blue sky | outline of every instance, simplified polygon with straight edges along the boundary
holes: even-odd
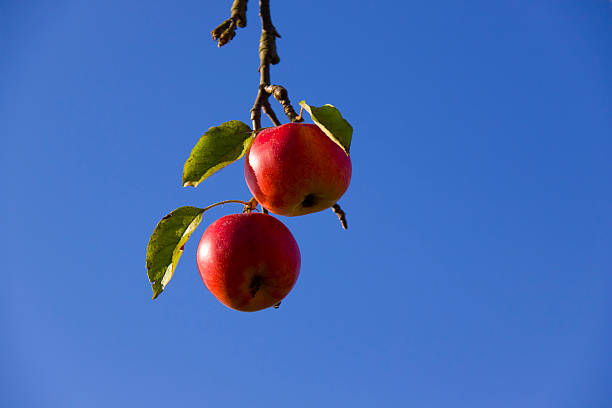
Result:
[[[205,206],[219,200],[250,198],[239,163],[224,169],[193,190],[180,187],[182,165],[203,131],[232,118],[247,122],[257,86],[259,20],[255,1],[249,2],[248,24],[228,46],[218,50],[208,32],[228,16],[231,1],[5,1],[0,1],[0,158],[2,189],[0,246],[4,260],[0,312],[0,407],[202,406],[209,407],[329,406],[586,408],[612,406],[612,347],[612,113],[612,4],[608,1],[448,1],[426,2],[272,1],[272,18],[282,37],[277,44],[282,63],[272,68],[272,82],[285,85],[293,102],[336,105],[355,128],[352,147],[353,181],[340,203],[348,213],[349,231],[343,231],[331,211],[281,220],[293,231],[303,255],[300,279],[280,309],[245,314],[225,308],[206,291],[195,268],[195,246],[208,223],[242,208],[229,205],[209,211],[187,246],[174,277],[163,294],[153,302],[144,264],[146,242],[159,218],[180,205]]]

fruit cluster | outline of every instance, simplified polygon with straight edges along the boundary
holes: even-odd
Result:
[[[204,232],[197,249],[197,266],[203,283],[218,300],[230,308],[242,311],[255,311],[279,305],[296,283],[300,270],[301,258],[297,242],[287,227],[270,213],[285,216],[300,216],[324,210],[334,206],[350,185],[352,166],[348,153],[352,129],[331,104],[320,108],[306,106],[317,125],[292,123],[253,132],[242,122],[232,121],[210,129],[195,146],[184,167],[183,186],[196,186],[212,173],[244,156],[244,173],[246,182],[253,197],[250,201],[228,200],[201,209],[194,207],[182,207],[169,214],[160,221],[151,237],[147,250],[147,267],[155,298],[161,293],[171,278],[186,241],[200,222],[204,212],[217,205],[229,202],[245,204],[243,213],[227,215],[213,222]],[[261,206],[262,213],[254,212],[257,205]]]
[[[292,234],[280,221],[268,214],[248,213],[226,216],[216,221],[205,232],[197,249],[197,264],[203,282],[215,297],[228,307],[243,311],[254,311],[277,305],[289,292],[297,280],[300,268],[300,251]],[[327,209],[337,202],[347,189],[351,178],[351,161],[347,154],[315,125],[292,123],[264,130],[258,134],[245,158],[244,174],[250,191],[262,207],[275,214],[289,216],[299,216]]]

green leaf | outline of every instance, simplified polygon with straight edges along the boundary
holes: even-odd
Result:
[[[253,140],[252,136],[252,131],[249,126],[240,121],[232,120],[215,127],[211,127],[199,140],[191,153],[184,166],[182,182],[184,186],[196,186],[213,173],[239,159],[245,154]]]
[[[305,101],[301,101],[300,105],[310,114],[312,119],[322,131],[326,134],[336,143],[342,147],[347,154],[349,154],[352,137],[353,129],[347,120],[343,118],[338,109],[333,106],[328,104],[318,107],[308,105]]]
[[[149,280],[152,285],[154,299],[162,292],[172,276],[182,253],[185,244],[191,234],[199,224],[202,218],[203,209],[188,206],[178,208],[162,218],[155,228],[147,246],[146,265]]]

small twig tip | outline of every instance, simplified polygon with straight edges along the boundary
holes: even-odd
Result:
[[[342,209],[339,204],[335,203],[332,207],[332,211],[338,216],[340,222],[343,229],[346,230],[348,229],[348,224],[346,218],[346,214]]]

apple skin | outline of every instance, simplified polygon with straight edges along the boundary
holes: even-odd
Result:
[[[248,213],[227,215],[213,222],[205,231],[198,246],[196,258],[198,269],[203,282],[213,295],[226,306],[239,311],[256,311],[276,305],[291,291],[298,277],[301,263],[300,252],[296,241],[287,227],[272,215],[259,213]]]
[[[287,216],[298,216],[321,211],[334,205],[346,191],[350,183],[352,169],[351,160],[341,147],[334,142],[316,125],[306,124],[290,123],[276,127],[265,129],[258,134],[246,155],[244,171],[246,182],[252,194],[263,207],[276,214]]]

